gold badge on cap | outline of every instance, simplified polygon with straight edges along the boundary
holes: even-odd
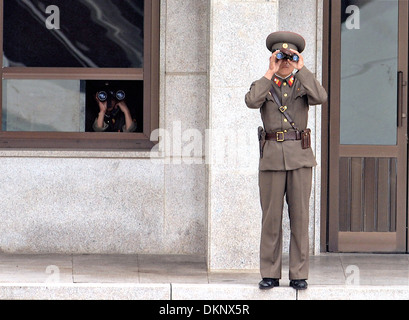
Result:
[[[286,43],[284,43],[283,46],[284,49],[288,49],[289,45]]]

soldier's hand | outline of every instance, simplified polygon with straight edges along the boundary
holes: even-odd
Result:
[[[125,101],[121,101],[116,104],[120,109],[123,113],[128,112],[129,110]]]
[[[104,102],[99,101],[96,94],[95,98],[98,104],[100,111],[100,113],[103,113],[105,115],[107,111],[107,103],[106,101]]]
[[[271,80],[276,72],[278,72],[279,69],[283,60],[278,60],[276,56],[278,52],[279,51],[275,51],[272,55],[269,60],[270,61],[269,65],[269,69],[266,74],[265,77]]]
[[[290,64],[296,69],[299,70],[303,68],[304,66],[304,59],[302,55],[297,51],[292,49],[290,49],[292,52],[299,56],[299,60],[298,62],[290,61],[289,59]]]

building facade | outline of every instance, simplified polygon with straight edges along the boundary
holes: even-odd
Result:
[[[336,46],[337,33],[334,22],[343,9],[323,0],[273,0],[269,1],[205,0],[168,0],[136,1],[128,8],[101,7],[97,3],[78,1],[80,8],[96,35],[99,27],[109,29],[110,20],[120,11],[125,17],[122,32],[112,32],[95,41],[77,36],[70,40],[67,29],[79,35],[87,31],[66,25],[74,15],[63,1],[46,1],[45,6],[29,0],[21,1],[25,6],[4,7],[7,1],[0,1],[3,8],[2,130],[0,134],[3,196],[0,214],[0,251],[5,253],[138,254],[189,254],[205,256],[210,270],[258,269],[261,214],[258,187],[258,151],[257,128],[261,123],[260,114],[245,107],[244,96],[253,81],[262,77],[267,69],[269,55],[264,42],[268,34],[278,30],[289,30],[302,34],[308,43],[304,54],[306,66],[331,90],[329,106],[335,100],[336,74],[329,69],[338,67],[333,57],[344,58]],[[314,170],[310,209],[310,252],[342,251],[337,242],[349,235],[358,236],[359,230],[339,229],[339,218],[331,208],[339,193],[339,176],[333,178],[334,167],[329,168],[334,141],[332,115],[326,105],[310,108],[309,127],[313,129],[312,144],[319,165]],[[135,107],[132,119],[139,125],[134,133],[90,132],[95,117],[88,114],[88,103],[94,102],[95,91],[100,83],[112,82],[124,89]],[[24,12],[35,18],[39,33],[30,37],[43,39],[43,32],[63,46],[48,57],[51,48],[38,50],[53,42],[46,39],[41,47],[38,40],[24,47],[17,40],[26,33],[21,25],[29,19]],[[360,155],[356,147],[352,153],[339,156],[346,172],[354,172],[351,165],[367,161],[378,152],[383,160],[386,151],[370,149],[373,155]],[[396,179],[394,156],[405,152],[386,147],[389,161],[380,161],[392,174],[385,178],[390,186]],[[289,223],[286,207],[284,217],[284,248],[288,251]],[[133,31],[120,39],[136,39],[130,48],[117,40],[124,29]],[[115,38],[116,47],[101,46]],[[395,197],[396,189],[389,188],[389,199]],[[64,49],[71,53],[71,58],[64,58]],[[109,52],[103,61],[95,59]],[[124,10],[140,17],[126,16]],[[389,232],[396,234],[394,227],[381,234]],[[352,185],[353,179],[341,186]]]
[[[164,0],[152,2],[151,13],[145,12],[145,33],[148,20],[151,24],[150,44],[145,38],[145,52],[153,62],[152,84],[157,79],[158,87],[145,94],[145,101],[149,94],[158,100],[157,123],[143,133],[151,140],[161,140],[156,144],[130,149],[126,142],[117,149],[115,142],[104,145],[99,139],[115,140],[108,132],[108,136],[76,145],[71,142],[83,138],[66,134],[57,142],[48,142],[62,131],[77,131],[77,128],[54,129],[43,139],[43,128],[34,126],[19,135],[19,118],[11,111],[20,106],[24,116],[35,103],[40,110],[47,100],[56,115],[46,121],[63,124],[62,111],[77,107],[82,79],[127,81],[140,79],[139,68],[124,70],[124,66],[110,66],[101,70],[107,74],[90,73],[96,69],[73,66],[75,75],[61,76],[63,69],[58,64],[49,69],[47,57],[44,65],[29,67],[3,63],[3,148],[0,152],[4,191],[2,204],[0,250],[7,253],[168,254],[195,254],[207,257],[209,269],[257,269],[261,214],[258,193],[258,163],[257,128],[261,121],[258,113],[245,108],[244,96],[252,81],[261,77],[266,70],[269,54],[265,47],[265,38],[270,32],[280,29],[289,29],[303,34],[307,40],[306,63],[320,77],[321,24],[321,2],[310,1],[254,1]],[[315,170],[311,209],[311,253],[319,253],[320,167]],[[315,128],[314,147],[319,160],[320,108],[313,108],[310,115],[311,127]],[[14,21],[4,20],[4,60],[15,60],[6,50],[7,30],[22,23],[18,15]],[[58,7],[60,16],[60,30],[64,30],[66,8],[54,1],[48,1]],[[5,7],[5,17],[17,7]],[[51,11],[42,15],[45,20],[57,12]]]

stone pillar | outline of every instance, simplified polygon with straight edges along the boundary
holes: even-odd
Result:
[[[321,29],[322,1],[284,0],[263,1],[210,0],[209,41],[209,127],[207,160],[208,164],[208,265],[210,270],[235,269],[259,269],[259,245],[261,225],[261,212],[258,185],[258,162],[259,156],[257,134],[257,127],[262,124],[259,111],[248,109],[244,102],[244,96],[253,81],[262,77],[266,72],[270,55],[265,46],[265,39],[269,33],[280,30],[289,30],[300,33],[306,38],[307,44],[305,55],[307,67],[321,77]],[[319,254],[320,180],[320,166],[314,169],[313,188],[310,207],[310,249],[312,254]],[[313,147],[319,164],[320,160],[320,125],[321,111],[320,107],[311,107],[309,126],[314,130]],[[285,206],[283,221],[283,250],[287,253],[290,234],[287,207]]]
[[[322,36],[323,0],[314,1],[294,0],[280,0],[279,5],[279,15],[280,19],[279,24],[281,30],[287,30],[299,33],[305,38],[307,45],[303,55],[305,59],[305,63],[309,70],[316,74],[317,79],[321,82],[322,74]],[[312,143],[312,147],[317,160],[318,165],[313,171],[313,184],[310,205],[310,251],[315,255],[320,254],[320,224],[321,214],[320,210],[321,204],[321,128],[322,106],[315,106],[310,108],[308,126],[313,130]]]
[[[269,54],[265,46],[266,35],[278,28],[278,1],[264,1],[210,0],[209,95],[208,174],[208,265],[210,270],[231,269],[258,269],[261,215],[258,186],[258,163],[259,153],[258,149],[257,128],[261,125],[260,112],[246,108],[244,97],[253,81],[262,77],[268,68]]]

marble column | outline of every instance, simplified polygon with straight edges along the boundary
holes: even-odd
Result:
[[[258,150],[257,127],[261,125],[260,112],[246,108],[244,97],[253,81],[262,77],[268,67],[269,55],[265,45],[266,36],[278,28],[278,1],[264,1],[210,0],[209,105],[208,180],[208,265],[210,270],[231,269],[258,269],[261,214],[258,187]]]

